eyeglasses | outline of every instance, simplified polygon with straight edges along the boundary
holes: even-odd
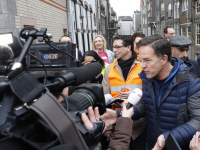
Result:
[[[122,47],[126,47],[124,46],[117,46],[113,47],[113,51],[115,49],[118,49]]]

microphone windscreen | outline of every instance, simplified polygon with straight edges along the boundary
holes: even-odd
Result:
[[[100,63],[96,62],[95,63],[91,63],[87,65],[81,67],[77,67],[69,69],[68,72],[71,72],[75,74],[77,82],[74,84],[73,84],[74,86],[79,85],[85,82],[94,78],[96,78],[94,77],[101,73],[102,67]]]
[[[14,55],[12,50],[9,46],[5,45],[0,45],[0,62],[2,63],[6,63],[13,59]]]
[[[142,90],[141,90],[137,88],[136,88],[129,94],[128,101],[128,102],[132,104],[132,105],[136,105],[137,103],[141,98],[143,93]]]

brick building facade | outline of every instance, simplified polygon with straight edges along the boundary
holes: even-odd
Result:
[[[196,59],[197,55],[199,55],[200,53],[200,4],[199,0],[141,0],[141,11],[142,31],[147,35],[152,35],[156,33],[163,35],[164,35],[163,30],[167,25],[172,25],[176,31],[176,35],[182,35],[187,37],[191,39],[192,40],[192,44],[191,49],[188,53],[188,56],[193,59]]]

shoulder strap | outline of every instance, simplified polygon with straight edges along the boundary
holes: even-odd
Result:
[[[30,104],[30,109],[37,113],[47,125],[51,130],[51,131],[55,133],[59,139],[60,143],[63,144],[72,143],[76,143],[76,145],[78,148],[78,150],[87,150],[88,148],[81,134],[77,128],[75,123],[72,118],[71,118],[67,112],[63,107],[52,94],[48,91],[35,102],[31,105]]]

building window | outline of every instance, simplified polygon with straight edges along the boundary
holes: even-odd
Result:
[[[175,33],[176,35],[180,35],[180,24],[174,24]]]
[[[148,11],[150,11],[150,7],[151,7],[149,2],[148,7]]]
[[[200,2],[196,2],[196,13],[200,13]]]
[[[182,11],[184,11],[188,10],[188,0],[183,0],[182,5]]]
[[[177,28],[176,35],[180,35],[180,24],[177,24]]]
[[[200,42],[200,25],[199,22],[196,26],[196,44],[198,44],[199,46]]]
[[[186,36],[187,38],[186,34],[186,30],[184,25],[182,28],[181,26],[181,34],[182,36]]]
[[[181,29],[181,34],[182,36],[186,36],[187,38],[191,39],[191,26],[182,26]]]
[[[159,12],[157,12],[157,19],[158,23],[160,19],[159,16]]]
[[[168,8],[168,17],[171,17],[172,15],[171,3],[170,5],[169,3]]]
[[[174,18],[179,18],[179,2],[176,2],[174,5]]]
[[[67,35],[68,33],[67,29],[63,29],[63,35]]]
[[[164,3],[162,3],[161,6],[161,17],[165,16],[164,15]]]
[[[187,36],[190,40],[191,38],[191,27],[187,27]]]

